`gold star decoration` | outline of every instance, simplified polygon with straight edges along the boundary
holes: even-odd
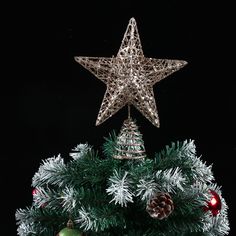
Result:
[[[105,83],[107,87],[96,122],[97,126],[112,116],[119,110],[126,105],[132,105],[144,115],[151,123],[157,127],[161,126],[160,125],[153,89],[154,84],[155,84],[181,68],[187,64],[187,62],[182,60],[157,59],[144,57],[144,56],[135,18],[131,18],[128,25],[119,50],[116,57],[107,58],[105,57],[75,57],[75,60],[92,73],[99,79]]]

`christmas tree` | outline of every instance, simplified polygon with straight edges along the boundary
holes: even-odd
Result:
[[[101,153],[88,144],[79,144],[71,151],[69,160],[60,155],[44,159],[32,179],[33,195],[33,202],[31,206],[16,211],[16,218],[18,226],[18,236],[29,236],[33,235],[42,236],[109,235],[134,235],[185,236],[194,235],[208,236],[227,235],[229,231],[229,224],[227,214],[227,204],[222,196],[221,189],[214,181],[212,170],[212,165],[208,165],[197,155],[194,140],[175,141],[151,157],[147,156],[142,135],[139,130],[136,120],[131,117],[130,109],[132,105],[138,110],[156,127],[160,126],[153,90],[153,85],[180,69],[188,63],[178,60],[156,59],[144,57],[136,23],[133,17],[129,23],[120,48],[116,57],[109,58],[99,57],[76,57],[74,59],[106,84],[107,88],[95,125],[101,124],[125,106],[128,105],[128,117],[124,122],[119,133],[112,132],[105,138]]]

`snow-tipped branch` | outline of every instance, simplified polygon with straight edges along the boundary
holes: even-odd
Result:
[[[64,162],[64,161],[60,155],[56,156],[58,157],[47,158],[49,159],[44,160],[42,164],[40,166],[38,172],[36,172],[32,179],[32,186],[36,187],[37,186],[42,186],[46,184],[50,184],[54,185],[63,186],[64,184],[63,177],[66,172],[66,166]]]
[[[184,191],[183,185],[184,186],[186,181],[185,177],[183,177],[181,170],[178,166],[177,168],[172,168],[162,171],[161,170],[156,172],[156,179],[157,183],[161,183],[160,188],[165,191],[174,193],[176,190],[177,189]]]
[[[90,151],[91,151],[91,147],[87,144],[79,144],[74,148],[73,148],[71,153],[69,155],[75,160],[77,160],[83,157]]]
[[[192,175],[194,180],[199,181],[203,183],[206,182],[211,183],[214,179],[214,177],[212,171],[212,164],[208,166],[207,167],[206,162],[203,162],[200,157],[193,156],[192,158],[191,156],[192,164],[192,169],[191,167]]]
[[[154,193],[158,191],[158,185],[155,181],[154,179],[149,180],[141,179],[137,185],[137,192],[136,196],[141,196],[141,200],[145,201],[146,200],[150,199],[153,195]]]
[[[129,172],[125,172],[123,176],[115,170],[113,174],[114,175],[109,178],[109,186],[106,190],[106,191],[108,194],[113,196],[113,198],[110,202],[116,201],[115,202],[115,204],[119,203],[122,207],[124,206],[126,207],[128,202],[133,202],[133,194],[130,188],[131,182],[127,177],[128,173]]]
[[[74,210],[79,202],[77,197],[78,193],[73,187],[66,186],[62,191],[61,196],[58,197],[61,201],[62,206],[64,210],[70,213],[73,209]]]
[[[79,215],[77,219],[74,221],[85,231],[93,231],[97,232],[99,231],[103,231],[109,228],[110,227],[114,227],[122,223],[125,224],[125,223],[124,219],[119,219],[117,216],[116,212],[109,205],[99,209],[97,208],[87,207],[86,209],[83,205],[78,211]]]

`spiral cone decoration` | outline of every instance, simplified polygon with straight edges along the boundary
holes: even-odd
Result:
[[[115,153],[113,157],[116,159],[139,159],[144,158],[146,157],[144,143],[142,138],[142,134],[139,132],[138,127],[135,122],[130,118],[129,118],[124,121],[119,134],[117,138],[115,149]]]

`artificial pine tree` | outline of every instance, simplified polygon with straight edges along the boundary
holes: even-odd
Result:
[[[18,236],[54,236],[105,235],[149,236],[153,235],[166,236],[219,236],[229,234],[229,224],[227,214],[227,205],[221,193],[220,187],[215,183],[211,165],[207,166],[196,154],[196,148],[193,140],[172,143],[151,157],[146,156],[144,143],[135,121],[131,118],[129,112],[129,117],[124,122],[119,134],[111,133],[105,140],[102,153],[97,152],[87,144],[78,144],[70,154],[71,158],[68,162],[59,155],[43,160],[32,180],[33,194],[33,204],[25,209],[17,209],[16,216],[18,227]],[[126,105],[136,107],[153,125],[160,127],[152,86],[157,82],[183,67],[186,63],[185,61],[148,58],[144,57],[135,20],[132,18],[129,23],[120,48],[116,57],[108,58],[82,57],[76,57],[76,61],[88,69],[108,86],[98,116],[96,124],[100,124],[113,115],[120,109]]]

